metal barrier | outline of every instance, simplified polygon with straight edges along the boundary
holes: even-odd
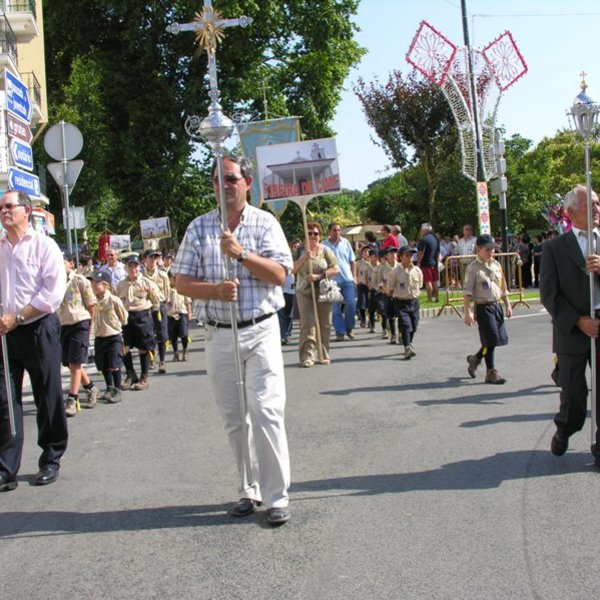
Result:
[[[458,304],[463,305],[464,297],[464,277],[467,266],[475,259],[477,255],[468,255],[460,256],[456,255],[445,257],[443,274],[446,300],[440,308],[436,316],[441,315],[447,307],[462,318],[462,314],[457,307]],[[528,308],[531,306],[526,302],[522,285],[522,262],[518,253],[514,252],[507,253],[495,253],[494,257],[502,266],[509,292],[509,298],[516,298],[511,302],[513,307],[522,304]]]

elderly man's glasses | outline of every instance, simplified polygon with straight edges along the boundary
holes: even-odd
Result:
[[[238,183],[241,179],[244,179],[244,177],[238,177],[232,175],[228,176],[225,176],[222,181],[226,184],[234,185]],[[212,182],[216,185],[218,185],[219,181],[219,177],[215,177]]]
[[[16,207],[25,205],[18,203],[6,203],[4,204],[0,204],[0,210],[7,210],[9,211]]]

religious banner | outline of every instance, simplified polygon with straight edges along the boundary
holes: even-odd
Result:
[[[238,131],[243,155],[255,165],[257,164],[256,147],[293,142],[300,140],[299,117],[287,117],[260,121],[243,123],[238,125]],[[254,178],[251,191],[251,198],[253,206],[260,206],[263,200],[262,191],[257,177]],[[287,200],[279,200],[270,204],[270,208],[278,217],[284,212],[287,205]]]
[[[110,247],[114,248],[120,253],[130,251],[131,247],[131,236],[127,234],[122,234],[118,235],[110,234]]]
[[[263,200],[268,202],[305,197],[313,197],[341,192],[338,158],[335,137],[291,143],[263,146],[256,148],[259,182]]]
[[[141,234],[143,240],[147,240],[165,238],[171,237],[171,231],[169,217],[163,217],[161,218],[155,218],[143,220],[140,221]]]
[[[32,221],[34,229],[38,230],[47,235],[55,235],[55,221],[54,216],[51,212],[39,207],[34,207],[32,210]]]

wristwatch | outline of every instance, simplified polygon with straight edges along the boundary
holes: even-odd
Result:
[[[245,260],[246,260],[248,256],[248,252],[244,249],[242,249],[242,251],[237,259],[237,261],[241,263]]]
[[[15,319],[17,326],[25,323],[26,319],[22,314],[16,312]]]

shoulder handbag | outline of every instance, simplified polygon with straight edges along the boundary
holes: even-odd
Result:
[[[323,302],[328,302],[332,303],[337,302],[344,302],[343,296],[339,287],[335,281],[327,278],[323,278],[319,283],[319,293],[318,302],[325,303]]]

